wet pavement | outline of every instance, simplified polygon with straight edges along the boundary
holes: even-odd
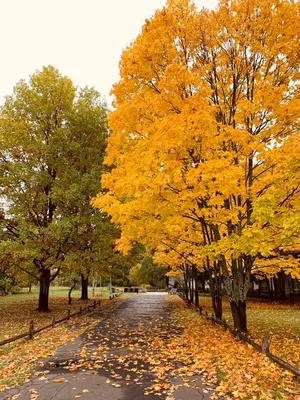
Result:
[[[157,399],[180,400],[209,400],[212,393],[213,387],[201,384],[201,376],[195,376],[183,377],[176,372],[181,365],[179,360],[166,352],[165,357],[169,361],[165,363],[160,349],[164,349],[173,337],[181,334],[182,328],[175,325],[171,318],[172,312],[172,305],[165,301],[167,294],[161,293],[136,294],[115,308],[96,311],[99,315],[100,322],[75,340],[58,348],[52,359],[40,360],[39,365],[34,374],[32,380],[17,388],[0,393],[0,400],[35,400],[69,400],[73,399],[92,400],[140,400],[144,399],[153,400]]]

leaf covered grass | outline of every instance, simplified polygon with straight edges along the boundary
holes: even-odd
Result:
[[[252,299],[247,300],[247,320],[250,337],[260,345],[264,336],[269,336],[270,352],[286,361],[299,369],[300,367],[300,304],[291,305],[281,304],[278,302],[268,302]],[[213,310],[212,307],[211,298],[206,296],[200,296],[200,304],[204,310],[211,314]],[[226,301],[223,302],[223,316],[232,327],[233,323],[229,303]]]
[[[57,348],[63,344],[76,338],[86,330],[99,322],[99,316],[90,312],[85,311],[81,316],[73,317],[70,320],[57,325],[52,329],[46,330],[34,336],[33,340],[23,339],[0,347],[0,390],[20,384],[30,377],[30,374],[34,368],[38,359],[52,356]],[[93,300],[85,302],[73,300],[71,307],[68,305],[66,297],[58,297],[52,296],[50,299],[50,313],[40,313],[35,310],[36,306],[36,299],[33,294],[24,294],[8,297],[0,298],[0,316],[2,323],[1,336],[1,340],[28,331],[28,326],[30,319],[34,320],[35,328],[41,327],[51,323],[53,314],[58,319],[66,316],[67,309],[71,309],[71,313],[79,310],[80,306],[84,307],[93,303]],[[120,297],[111,302],[105,298],[101,303],[101,307],[110,307],[120,300]]]
[[[85,361],[79,365],[71,364],[70,369],[82,368],[96,371],[107,366],[111,379],[117,380],[111,384],[119,388],[123,382],[118,375],[121,370],[126,374],[125,381],[132,380],[139,382],[140,377],[150,374],[152,376],[150,384],[145,390],[144,394],[161,396],[164,392],[168,399],[173,399],[173,393],[181,385],[197,389],[196,378],[201,376],[208,390],[215,393],[211,398],[225,398],[235,400],[294,400],[300,392],[299,383],[291,373],[279,367],[250,346],[239,341],[230,334],[199,315],[197,311],[186,306],[178,296],[167,296],[166,307],[169,311],[169,319],[167,323],[164,316],[154,314],[152,318],[141,320],[134,330],[127,326],[127,320],[110,325],[107,321],[100,329],[104,336],[97,340],[97,349],[93,343],[93,333],[79,354]],[[2,368],[0,381],[1,389],[13,386],[29,378],[38,359],[51,356],[57,347],[73,339],[90,327],[99,322],[99,317],[92,313],[69,321],[39,335],[31,341],[17,342],[13,345],[2,346],[1,352]],[[112,365],[111,353],[114,348],[118,350],[116,354],[116,359]],[[103,307],[114,307],[115,302],[105,301]],[[119,352],[120,349],[128,349],[124,352]]]
[[[299,380],[291,373],[281,368],[272,362],[264,355],[259,353],[249,345],[239,341],[228,332],[223,330],[220,326],[215,326],[211,322],[200,316],[196,310],[188,308],[180,298],[172,297],[166,301],[176,303],[175,313],[176,324],[183,327],[183,335],[173,339],[168,350],[175,354],[177,359],[183,359],[188,356],[192,362],[188,371],[205,371],[206,379],[217,386],[215,390],[215,397],[224,396],[229,399],[257,400],[280,399],[294,400],[300,393]]]
[[[79,311],[80,307],[84,308],[88,305],[92,305],[94,300],[96,300],[108,298],[107,291],[103,292],[104,296],[98,297],[99,293],[95,292],[96,296],[87,301],[80,301],[80,291],[78,290],[72,293],[72,304],[69,306],[67,296],[68,292],[68,288],[51,288],[49,302],[49,313],[41,313],[36,310],[38,303],[38,289],[35,287],[31,293],[27,293],[21,292],[17,294],[0,297],[0,318],[1,322],[0,341],[13,336],[23,333],[28,332],[29,326],[29,322],[33,319],[35,329],[47,325],[51,323],[53,315],[57,321],[58,320],[66,316],[69,308],[71,313]]]

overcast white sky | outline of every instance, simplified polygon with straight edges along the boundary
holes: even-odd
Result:
[[[1,48],[0,77],[0,101],[2,105],[5,94],[10,94],[16,82],[23,78],[27,79],[30,75],[44,66],[50,64],[58,68],[61,73],[70,77],[76,86],[93,86],[109,100],[108,96],[113,83],[118,80],[118,65],[122,51],[138,34],[145,20],[165,4],[165,0],[0,0],[0,26]],[[217,0],[195,0],[198,5],[212,8],[216,5]]]

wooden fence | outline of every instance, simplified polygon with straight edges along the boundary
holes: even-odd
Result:
[[[65,317],[58,320],[55,319],[55,316],[52,317],[52,319],[51,323],[43,327],[35,329],[33,320],[31,320],[29,324],[29,328],[27,332],[8,338],[4,340],[0,341],[0,346],[13,342],[20,339],[28,337],[29,339],[33,339],[34,335],[43,331],[50,328],[54,328],[56,325],[65,321],[70,320],[70,318],[75,316],[80,315],[85,311],[90,311],[91,309],[95,309],[97,305],[101,306],[100,300],[98,301],[94,301],[92,305],[91,304],[83,308],[81,306],[78,312],[71,313],[69,309],[67,310],[67,314]]]
[[[180,297],[191,306],[197,309],[201,315],[205,318],[209,320],[214,324],[222,326],[225,331],[228,330],[236,337],[240,340],[249,344],[261,353],[265,354],[269,358],[274,362],[278,364],[282,367],[288,370],[294,374],[299,377],[300,375],[300,370],[278,357],[273,354],[269,352],[269,344],[268,337],[265,336],[262,341],[262,344],[260,345],[252,340],[246,335],[236,331],[228,325],[225,319],[221,320],[217,319],[213,313],[209,316],[207,312],[203,310],[202,306],[197,306],[193,303],[189,302],[185,297],[184,292],[177,292]]]
[[[122,291],[121,291],[117,289],[117,290],[110,292],[109,297],[110,301],[111,300],[116,297],[120,296],[122,293]]]

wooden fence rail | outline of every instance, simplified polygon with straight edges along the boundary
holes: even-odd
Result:
[[[95,309],[97,305],[101,306],[100,300],[98,301],[94,301],[92,305],[89,305],[83,308],[81,306],[78,312],[71,313],[69,309],[67,311],[67,316],[58,320],[55,319],[55,316],[52,317],[52,322],[49,324],[45,326],[35,329],[34,328],[34,323],[32,319],[29,324],[29,328],[28,332],[24,333],[8,338],[4,340],[0,341],[0,346],[7,344],[26,337],[29,337],[29,339],[33,339],[34,335],[43,331],[47,329],[55,327],[58,324],[68,320],[73,317],[79,315],[81,315],[83,311],[90,311],[90,308]]]
[[[232,333],[232,335],[236,337],[240,340],[249,344],[261,353],[265,354],[269,358],[274,362],[278,364],[282,367],[288,370],[294,374],[299,377],[300,375],[300,370],[288,363],[284,360],[276,356],[269,351],[269,344],[268,337],[265,336],[262,341],[262,346],[252,340],[246,335],[236,331],[228,325],[225,319],[221,320],[217,319],[213,313],[210,317],[207,312],[202,310],[204,309],[200,306],[198,307],[193,303],[187,303],[192,306],[198,310],[203,317],[209,320],[214,324],[222,326],[225,331],[228,330]],[[183,292],[176,293],[185,301],[188,302]]]
[[[110,301],[111,300],[116,297],[120,296],[122,293],[123,292],[117,289],[116,291],[112,292],[110,292],[109,297]]]

